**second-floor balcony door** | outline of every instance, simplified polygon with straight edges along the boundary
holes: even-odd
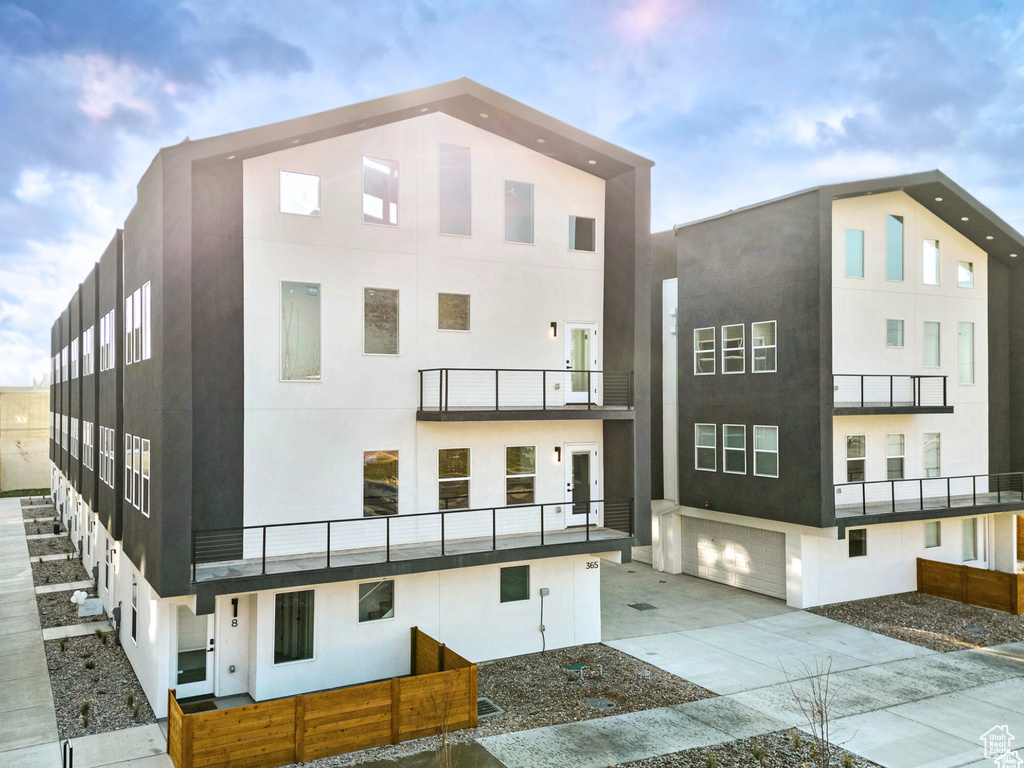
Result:
[[[571,372],[566,375],[565,403],[587,403],[598,404],[598,388],[600,375],[588,375],[588,371],[598,371],[597,323],[575,323],[567,322],[565,328],[565,340],[566,346],[565,355],[566,369]]]
[[[567,518],[567,525],[572,526],[586,525],[588,522],[596,525],[598,521],[596,501],[600,499],[598,476],[597,444],[571,444],[566,446],[566,500],[570,506],[570,513]]]

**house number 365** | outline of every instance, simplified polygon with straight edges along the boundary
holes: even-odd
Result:
[[[599,561],[586,561],[586,569],[595,569],[599,568]]]

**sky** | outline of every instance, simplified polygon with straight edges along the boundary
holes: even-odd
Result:
[[[820,184],[940,169],[1019,231],[1024,231],[1024,3],[985,1],[626,0],[483,2],[464,0],[302,1],[64,0],[0,2],[0,386],[31,385],[49,372],[50,327],[134,205],[136,184],[160,147],[300,116],[465,76],[652,160],[652,231]]]

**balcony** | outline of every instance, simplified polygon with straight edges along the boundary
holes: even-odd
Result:
[[[392,573],[410,573],[520,559],[623,549],[633,540],[632,500],[600,500],[580,503],[570,501],[400,515],[380,516],[193,531],[191,553],[193,582],[234,580],[304,572],[333,572],[337,580]],[[495,557],[496,553],[513,553],[515,557]],[[573,517],[581,518],[577,526],[568,520]]]
[[[442,368],[419,371],[420,398],[417,419],[421,421],[466,421],[564,419],[634,419],[633,372],[612,372],[585,370],[490,369]]]
[[[879,515],[899,515],[904,518],[922,518],[928,513],[956,510],[961,514],[978,514],[1024,508],[1024,473],[1012,473],[905,479],[843,483],[835,485],[835,518],[861,517]]]
[[[947,377],[943,375],[865,375],[833,374],[833,414],[837,415],[953,413],[953,407],[947,404]]]

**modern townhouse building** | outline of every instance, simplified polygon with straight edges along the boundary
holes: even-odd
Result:
[[[649,545],[650,163],[466,79],[302,118],[162,149],[138,185],[138,199],[125,224],[53,328],[53,488],[109,611],[120,608],[120,639],[158,716],[164,714],[169,687],[180,697],[247,692],[259,700],[409,673],[409,627],[418,627],[476,661],[600,640],[599,558],[628,559],[635,545]]]
[[[692,574],[787,599],[790,605],[802,607],[915,590],[917,558],[1016,571],[1016,516],[1022,504],[1024,457],[1024,289],[1024,240],[1015,230],[939,171],[819,187],[685,225],[654,236],[653,333],[654,471],[654,564],[662,570]]]

